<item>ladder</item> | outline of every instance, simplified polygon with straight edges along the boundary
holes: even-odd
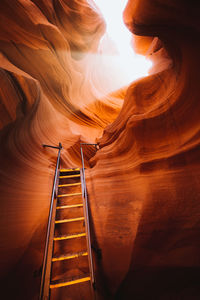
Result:
[[[82,171],[78,168],[75,169],[60,169],[58,173],[58,178],[57,185],[58,191],[54,201],[49,239],[48,251],[43,294],[40,299],[45,300],[93,300],[95,297],[93,289],[94,285],[93,272],[91,275],[92,261],[92,257],[88,225],[88,219],[87,207],[85,207],[84,198],[84,191],[81,179],[83,180]]]

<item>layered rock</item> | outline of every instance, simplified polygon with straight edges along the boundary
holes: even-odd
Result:
[[[106,128],[102,137],[99,141],[101,149],[94,158],[90,161],[92,168],[88,174],[88,179],[90,183],[91,208],[98,247],[102,249],[102,256],[103,272],[112,296],[116,299],[198,299],[200,294],[197,276],[200,262],[199,251],[200,244],[198,239],[200,206],[199,201],[200,152],[199,91],[198,87],[200,62],[198,53],[200,48],[198,15],[200,7],[195,1],[189,3],[184,1],[129,1],[124,14],[125,21],[132,32],[140,36],[135,42],[136,48],[141,52],[146,52],[153,57],[154,63],[151,76],[133,83],[128,89],[122,109],[116,120]]]
[[[0,4],[0,67],[1,131],[0,135],[1,195],[0,223],[1,229],[1,280],[8,289],[12,273],[12,292],[6,291],[8,299],[37,299],[38,292],[46,226],[56,154],[54,150],[42,149],[41,144],[63,144],[62,164],[67,167],[80,165],[79,141],[93,142],[99,137],[100,150],[95,154],[92,148],[85,148],[85,157],[88,165],[87,180],[95,247],[102,249],[102,260],[99,264],[99,273],[109,299],[198,299],[200,295],[197,276],[199,269],[199,188],[199,70],[200,65],[199,56],[200,45],[199,38],[199,5],[196,1],[146,0],[129,0],[124,16],[125,22],[131,31],[138,36],[133,45],[139,52],[151,56],[154,63],[150,76],[132,83],[128,89],[120,87],[120,78],[113,83],[112,70],[106,73],[98,46],[105,29],[105,24],[98,9],[85,0],[73,1],[66,0],[48,1],[27,0],[13,1],[2,0]]]
[[[0,273],[7,298],[30,299],[37,297],[40,283],[40,271],[44,250],[45,236],[54,171],[57,154],[55,150],[43,149],[42,143],[57,145],[61,141],[64,148],[62,152],[62,165],[69,167],[80,165],[80,154],[79,141],[92,141],[100,137],[105,126],[115,119],[122,105],[124,90],[112,93],[120,83],[120,78],[114,82],[109,74],[105,77],[103,55],[99,54],[98,44],[105,31],[105,25],[102,17],[98,9],[91,8],[87,1],[39,1],[21,0],[19,1],[0,1],[0,74],[1,78],[0,95],[1,102],[0,111],[1,119],[0,124],[1,128],[0,139],[1,143],[0,156],[1,187],[0,220],[1,231],[0,240],[0,260],[1,264]],[[12,276],[12,290],[8,287]]]

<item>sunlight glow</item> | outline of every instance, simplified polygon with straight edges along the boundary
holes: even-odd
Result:
[[[120,70],[123,74],[125,80],[127,84],[134,80],[148,75],[148,71],[152,65],[151,61],[148,60],[143,56],[135,54],[133,49],[131,45],[132,35],[126,27],[123,21],[122,14],[128,0],[94,0],[94,1],[101,11],[104,17],[107,26],[107,30],[104,36],[101,41],[100,50],[105,52],[106,42],[108,45],[108,40],[110,40],[109,46],[111,47],[110,55],[109,59],[117,61]],[[115,51],[115,55],[113,54]]]

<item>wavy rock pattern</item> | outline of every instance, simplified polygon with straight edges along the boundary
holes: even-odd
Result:
[[[102,259],[99,274],[107,288],[108,299],[200,299],[198,272],[200,263],[199,222],[200,213],[199,194],[200,156],[199,87],[200,51],[199,32],[200,28],[199,19],[200,7],[196,1],[146,0],[129,0],[124,16],[128,28],[137,36],[134,45],[138,52],[151,56],[154,63],[150,76],[132,83],[129,88],[120,88],[120,78],[113,80],[112,69],[108,72],[99,51],[99,42],[105,31],[105,25],[100,12],[85,0],[17,0],[2,0],[0,4],[0,98],[1,102],[0,111],[1,118],[0,181],[1,198],[0,207],[0,250],[1,276],[8,299],[36,299],[40,280],[39,271],[42,259],[46,224],[56,155],[54,150],[41,149],[41,143],[56,144],[61,141],[64,147],[62,164],[69,167],[80,164],[79,140],[92,142],[99,138],[100,149],[95,156],[92,148],[85,148],[85,156],[91,168],[86,172],[94,234],[94,242],[102,251]],[[12,291],[9,287],[12,280]]]
[[[56,1],[4,0],[0,4],[0,75],[1,79],[0,92],[1,103],[0,108],[0,139],[1,143],[0,156],[1,188],[0,219],[1,234],[0,241],[0,273],[7,298],[30,299],[37,296],[40,278],[40,268],[43,254],[44,242],[52,183],[56,157],[56,151],[42,148],[42,143],[57,145],[60,140],[65,148],[62,155],[64,166],[72,167],[80,164],[80,156],[79,141],[93,141],[101,135],[104,127],[115,119],[121,108],[126,88],[112,93],[119,85],[120,79],[113,81],[109,73],[105,76],[103,55],[99,54],[98,43],[105,31],[105,25],[99,11],[91,8],[86,0],[72,1],[60,0]],[[6,285],[10,286],[10,278],[13,278],[11,291]]]
[[[142,53],[146,52],[153,57],[154,64],[151,76],[133,83],[128,89],[122,109],[116,120],[104,130],[104,134],[99,141],[101,150],[90,161],[92,168],[88,173],[88,179],[90,183],[89,194],[91,198],[91,208],[98,247],[102,249],[102,271],[107,281],[110,292],[117,299],[199,299],[200,293],[197,276],[200,264],[199,250],[200,246],[198,235],[199,229],[200,204],[199,200],[200,152],[199,91],[198,87],[200,62],[199,57],[199,23],[198,18],[200,7],[195,1],[157,1],[130,0],[124,13],[124,18],[127,25],[133,33],[139,35],[135,42],[135,47]]]

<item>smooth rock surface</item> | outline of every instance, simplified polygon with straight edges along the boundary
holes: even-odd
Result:
[[[0,271],[3,299],[37,299],[38,295],[47,221],[56,157],[56,150],[42,148],[42,143],[57,145],[62,142],[64,149],[62,153],[62,166],[67,167],[81,166],[79,142],[99,142],[100,148],[97,152],[91,147],[85,147],[86,171],[94,246],[102,250],[102,260],[97,263],[97,275],[103,299],[171,299],[200,299],[199,275],[200,265],[200,131],[199,73],[200,67],[200,25],[199,21],[200,7],[198,1],[144,0],[129,0],[124,13],[124,21],[136,37],[134,46],[137,51],[152,58],[153,64],[150,76],[133,82],[128,88],[120,86],[121,78],[112,77],[112,68],[107,69],[97,47],[105,30],[105,23],[98,8],[91,8],[87,0],[58,0],[54,1],[2,0],[0,4],[0,144],[0,189],[1,193],[0,210]]]

